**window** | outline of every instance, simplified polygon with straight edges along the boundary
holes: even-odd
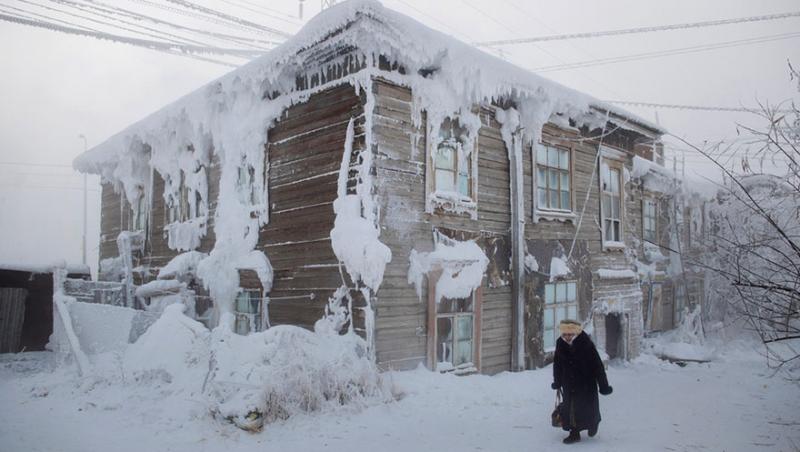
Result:
[[[458,299],[443,299],[438,303],[436,317],[436,369],[440,371],[459,370],[466,371],[475,370],[474,313],[474,296]]]
[[[244,163],[238,167],[238,176],[237,185],[239,188],[238,192],[240,201],[245,205],[253,205],[258,204],[258,199],[255,184],[255,170],[253,166]]]
[[[570,182],[570,151],[545,144],[540,144],[537,149],[536,166],[538,209],[568,211],[572,210]]]
[[[141,186],[139,186],[137,199],[132,207],[132,217],[133,221],[132,226],[132,230],[137,231],[141,231],[146,230],[148,213],[147,202],[144,190]]]
[[[236,297],[234,310],[235,312],[235,327],[234,332],[238,334],[245,335],[251,332],[255,332],[263,330],[262,318],[266,318],[262,314],[264,305],[260,290],[256,289],[243,289]]]
[[[564,319],[570,319],[577,320],[577,285],[576,281],[565,281],[545,284],[544,294],[543,339],[544,351],[550,351],[554,350],[556,341],[559,336],[558,324]]]
[[[465,148],[464,141],[467,134],[466,129],[460,126],[459,121],[446,118],[439,129],[438,144],[433,152],[434,182],[434,193],[457,194],[460,198],[472,199],[473,190],[472,185],[472,161],[471,152]]]
[[[602,224],[603,242],[622,242],[621,227],[621,199],[620,169],[608,165],[604,163],[601,167],[601,204]]]
[[[657,205],[655,201],[647,199],[642,201],[643,240],[657,244]]]

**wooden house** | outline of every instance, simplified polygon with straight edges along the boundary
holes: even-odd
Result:
[[[423,364],[432,369],[490,373],[544,365],[553,349],[559,319],[570,317],[583,321],[610,357],[635,357],[643,331],[643,293],[635,263],[640,252],[644,212],[642,191],[630,177],[635,157],[656,165],[663,159],[659,127],[458,42],[370,1],[351,0],[324,12],[281,47],[136,124],[76,159],[76,169],[102,175],[101,277],[155,290],[168,286],[191,296],[189,313],[212,327],[224,320],[242,334],[280,324],[314,328],[321,319],[364,336],[377,362],[385,368],[408,369]],[[129,304],[147,308],[154,301],[131,288]]]

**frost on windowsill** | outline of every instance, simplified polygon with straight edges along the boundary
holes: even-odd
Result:
[[[436,367],[436,371],[442,373],[449,373],[451,372],[456,375],[464,375],[469,374],[476,373],[478,370],[472,362],[465,363],[455,366],[449,362],[437,362]]]
[[[467,214],[473,219],[477,219],[477,203],[469,197],[457,192],[447,191],[435,191],[428,196],[428,204],[432,213],[438,210],[458,215]]]
[[[603,241],[603,249],[606,250],[624,250],[626,247],[625,243],[620,241]]]
[[[536,208],[534,212],[534,222],[538,222],[540,220],[570,222],[574,223],[577,217],[573,211],[544,210]]]

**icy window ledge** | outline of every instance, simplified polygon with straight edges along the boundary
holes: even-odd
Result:
[[[536,221],[541,220],[553,221],[570,222],[575,222],[577,216],[574,212],[570,211],[562,211],[540,210],[534,210],[534,216]]]
[[[606,250],[623,250],[627,247],[626,246],[624,242],[614,241],[604,241],[603,244],[603,249]]]
[[[473,219],[477,219],[477,203],[472,199],[456,192],[451,192],[438,191],[431,193],[428,197],[429,212],[434,212],[437,208],[449,213],[462,214],[468,214]]]

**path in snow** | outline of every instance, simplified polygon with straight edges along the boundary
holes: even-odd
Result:
[[[97,377],[80,380],[72,369],[53,369],[47,354],[29,354],[26,361],[11,361],[8,354],[0,363],[0,451],[195,451],[376,451],[543,451],[569,449],[588,451],[797,451],[800,444],[800,386],[772,376],[759,356],[751,352],[729,352],[710,364],[691,364],[683,368],[645,356],[629,364],[612,365],[608,373],[615,393],[600,400],[603,418],[598,436],[569,447],[561,444],[564,433],[548,425],[554,394],[550,388],[550,369],[494,376],[457,377],[421,371],[386,374],[404,395],[398,402],[356,410],[351,407],[323,414],[300,416],[267,427],[260,434],[250,434],[211,419],[201,398],[177,393],[167,385],[156,389],[140,385],[127,385]]]

